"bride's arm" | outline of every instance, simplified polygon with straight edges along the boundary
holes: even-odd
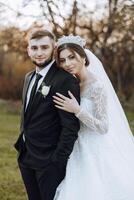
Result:
[[[81,107],[80,111],[74,115],[79,118],[80,122],[81,121],[92,130],[96,132],[104,134],[107,133],[108,129],[108,124],[107,107],[107,96],[105,91],[103,87],[96,87],[92,92],[93,111],[93,115],[86,110]]]
[[[108,125],[107,106],[107,96],[105,91],[104,88],[99,86],[100,87],[97,87],[93,88],[91,95],[92,100],[93,104],[93,115],[79,105],[74,96],[69,91],[70,98],[64,96],[64,95],[57,93],[58,96],[54,96],[54,102],[58,105],[55,105],[57,108],[70,112],[74,113],[79,120],[81,121],[88,127],[93,131],[104,134],[105,133],[107,133],[108,129]],[[88,96],[87,97],[88,99]]]

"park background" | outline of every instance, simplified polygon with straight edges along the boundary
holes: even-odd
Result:
[[[134,0],[59,0],[0,0],[0,200],[25,200],[26,196],[16,161],[16,152],[13,145],[16,140],[19,133],[20,112],[21,104],[21,95],[24,77],[25,73],[34,68],[33,67],[27,55],[26,49],[27,47],[26,37],[27,33],[32,26],[43,26],[52,30],[57,38],[63,35],[67,35],[71,33],[75,35],[79,35],[86,39],[87,43],[86,47],[95,53],[100,59],[102,61],[106,71],[109,76],[121,102],[127,116],[132,131],[134,132],[134,58],[133,54],[134,50]]]

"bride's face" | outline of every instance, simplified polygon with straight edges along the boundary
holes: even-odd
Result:
[[[80,73],[83,68],[84,66],[85,68],[85,59],[81,57],[78,53],[75,52],[70,50],[71,49],[65,49],[61,51],[59,56],[59,60],[60,66],[61,67],[65,70],[74,75],[80,74]]]

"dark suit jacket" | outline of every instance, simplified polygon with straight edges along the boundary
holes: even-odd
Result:
[[[32,165],[41,167],[45,165],[50,162],[58,162],[65,165],[73,149],[74,143],[77,138],[79,129],[79,122],[77,118],[76,118],[74,114],[57,109],[54,105],[53,98],[52,96],[59,92],[67,96],[68,96],[68,91],[69,89],[80,103],[80,90],[78,80],[70,74],[61,69],[56,66],[54,62],[43,81],[47,86],[51,86],[50,90],[47,96],[44,98],[42,94],[39,92],[36,93],[33,103],[29,109],[25,113],[26,96],[28,89],[29,84],[35,72],[31,72],[26,75],[24,83],[23,96],[23,103],[21,119],[21,133],[14,147],[19,151],[19,155],[24,153],[25,149],[30,156],[32,161]],[[23,133],[25,137],[25,143],[22,137]]]

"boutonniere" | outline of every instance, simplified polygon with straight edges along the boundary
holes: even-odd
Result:
[[[51,86],[46,86],[44,82],[42,82],[41,87],[42,88],[38,91],[43,95],[44,99],[48,94],[50,90]]]

